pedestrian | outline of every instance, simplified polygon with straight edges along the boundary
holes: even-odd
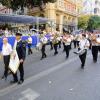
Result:
[[[3,74],[2,79],[6,78],[5,79],[6,81],[7,78],[9,69],[10,55],[12,51],[12,46],[8,43],[8,39],[6,37],[4,38],[3,39],[3,44],[1,54],[3,55],[3,59],[5,68],[4,71],[4,76]]]
[[[63,40],[64,45],[65,43],[64,47],[66,54],[66,58],[70,57],[69,56],[70,47],[71,41],[70,35],[67,33],[65,35],[64,33]]]
[[[87,53],[87,49],[88,49],[90,45],[88,39],[87,39],[85,34],[82,34],[82,37],[79,43],[79,53],[80,51],[79,57],[81,61],[81,68],[84,69],[86,58]]]
[[[31,35],[29,35],[28,40],[28,55],[29,55],[33,53],[31,48],[32,44],[32,39]]]
[[[13,76],[14,80],[10,82],[13,83],[17,83],[17,81],[19,85],[20,83],[21,85],[24,81],[24,69],[23,65],[25,60],[26,54],[25,50],[26,50],[24,46],[23,42],[21,38],[22,34],[20,33],[16,33],[16,42],[15,40],[14,48],[16,51],[17,52],[20,63],[18,68],[20,73],[20,80],[18,81],[17,72],[16,74],[13,74]]]
[[[50,35],[50,50],[53,50],[53,42],[52,44],[53,36],[53,32],[51,32]]]

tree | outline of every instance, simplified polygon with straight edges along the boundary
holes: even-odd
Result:
[[[20,8],[21,8],[22,11],[24,7],[32,7],[37,6],[41,8],[42,10],[42,5],[48,3],[48,2],[52,2],[52,3],[56,1],[57,0],[0,0],[0,3],[9,8],[14,9],[12,10],[16,10]]]
[[[88,25],[87,30],[91,31],[99,28],[100,30],[100,17],[98,16],[91,16],[88,22]]]
[[[84,29],[86,30],[88,26],[88,22],[90,17],[90,15],[86,15],[84,16],[80,16],[78,20],[78,28],[81,29],[79,28]]]

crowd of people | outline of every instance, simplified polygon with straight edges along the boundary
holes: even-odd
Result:
[[[88,49],[90,49],[92,51],[93,61],[95,63],[97,62],[98,54],[98,53],[100,50],[100,35],[98,31],[98,33],[96,32],[82,32],[79,34],[73,34],[75,35],[68,33],[70,32],[65,32],[62,34],[61,35],[59,31],[54,31],[56,32],[49,32],[50,37],[51,38],[47,39],[44,34],[40,35],[40,41],[38,45],[37,46],[41,48],[41,52],[42,54],[41,61],[44,58],[48,57],[47,56],[45,49],[46,45],[49,39],[49,43],[51,47],[50,48],[52,51],[54,48],[54,55],[57,55],[58,53],[58,48],[61,48],[62,43],[63,45],[63,51],[65,52],[66,58],[67,59],[69,58],[69,54],[71,49],[72,49],[72,43],[74,46],[74,48],[77,48],[77,52],[73,52],[78,55],[79,55],[79,57],[81,61],[82,65],[81,63],[81,68],[84,69],[86,57]]]
[[[65,55],[66,59],[68,59],[70,55],[70,50],[73,49],[78,50],[72,53],[74,53],[79,56],[81,63],[81,68],[84,69],[86,58],[87,53],[88,49],[90,49],[92,53],[93,58],[93,62],[96,63],[98,58],[98,53],[100,50],[100,38],[99,33],[81,32],[83,33],[77,34],[70,34],[69,32],[65,32],[62,34],[58,31],[54,31],[52,32],[47,33],[45,32],[41,32],[41,34],[39,34],[39,41],[36,46],[37,49],[41,51],[41,60],[42,60],[47,57],[46,47],[49,43],[50,47],[50,50],[54,50],[54,56],[58,55],[59,53],[59,48],[63,48],[64,53],[65,51]],[[15,83],[22,84],[24,81],[24,69],[23,65],[26,57],[26,44],[28,44],[28,55],[33,54],[32,47],[31,49],[32,44],[32,40],[31,35],[29,37],[27,41],[27,42],[22,40],[21,38],[22,34],[20,33],[16,33],[16,38],[13,48],[8,42],[8,41],[7,37],[4,37],[3,40],[3,44],[1,54],[3,57],[5,67],[4,68],[4,74],[1,78],[6,80],[9,73],[9,70],[13,77],[13,81],[12,79],[11,83]],[[18,68],[20,73],[20,80],[18,80],[17,74],[17,70],[16,73],[14,73],[9,69],[10,57],[11,53],[12,55],[13,50],[17,50],[16,51],[18,55],[19,60],[19,64]],[[48,38],[47,39],[46,34],[49,34],[50,37]]]

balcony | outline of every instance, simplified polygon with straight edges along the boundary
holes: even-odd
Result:
[[[74,4],[64,1],[58,1],[56,4],[56,10],[59,10],[65,13],[75,16],[79,15],[78,14],[76,6],[76,4]]]

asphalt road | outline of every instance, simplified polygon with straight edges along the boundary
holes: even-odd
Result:
[[[34,49],[34,53],[26,58],[26,61],[24,66],[25,68],[25,82],[21,85],[13,84],[15,85],[10,85],[9,83],[12,78],[12,75],[8,76],[8,80],[7,81],[3,80],[0,80],[0,100],[100,100],[100,55],[98,58],[98,62],[94,64],[92,60],[92,58],[91,51],[88,51],[88,53],[86,61],[85,69],[83,71],[80,67],[80,62],[79,57],[73,54],[73,50],[71,50],[69,59],[66,59],[65,57],[65,53],[62,52],[62,49],[59,49],[59,53],[57,56],[53,56],[53,51],[49,51],[49,48],[47,48],[48,57],[45,59],[40,61],[41,53],[35,50]],[[2,76],[3,72],[3,64],[4,63],[0,62],[0,76]]]

